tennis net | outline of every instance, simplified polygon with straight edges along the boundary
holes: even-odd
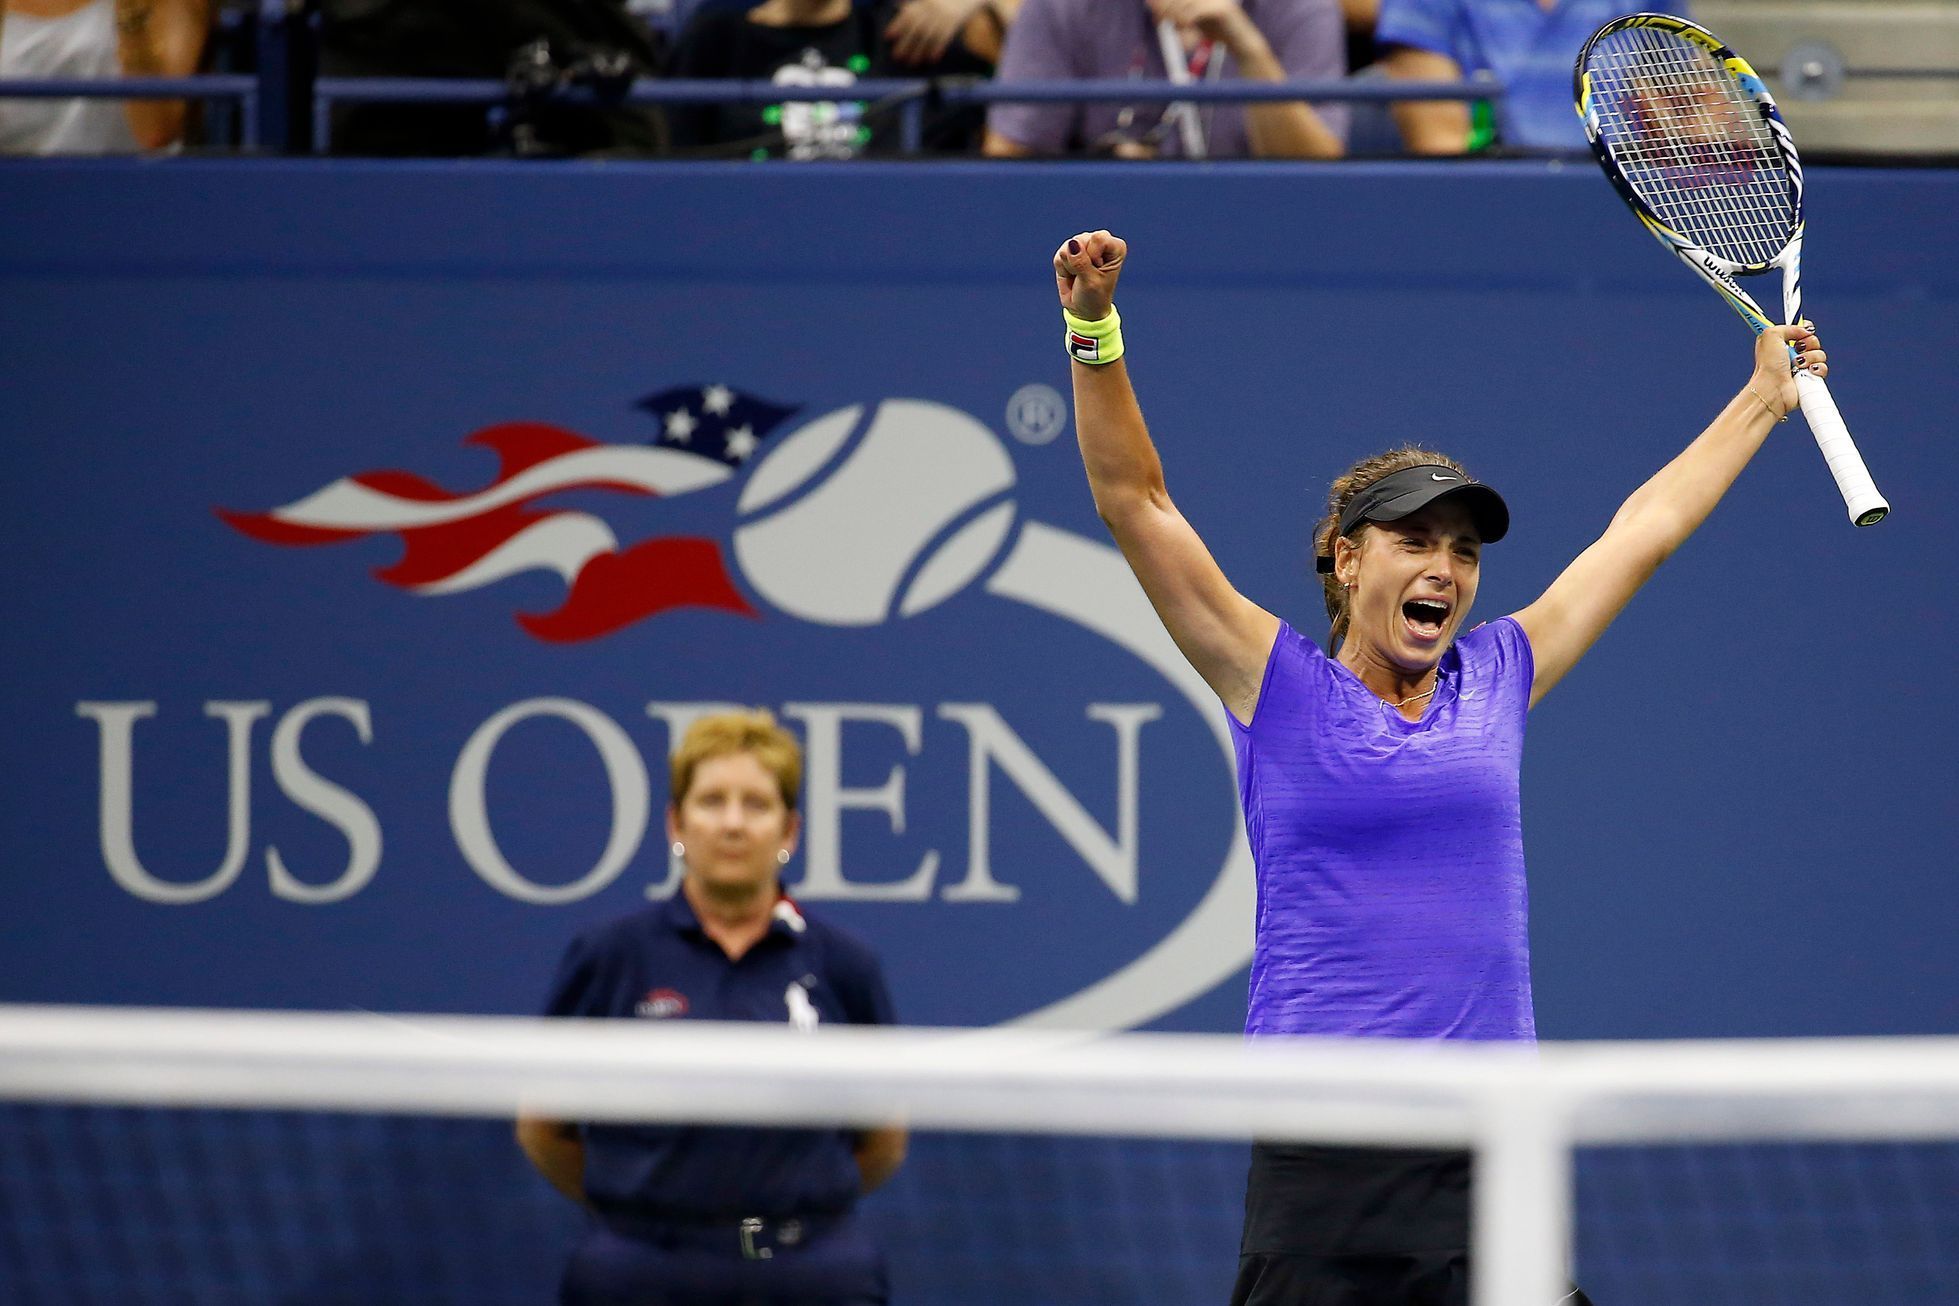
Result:
[[[1478,1305],[1557,1301],[1572,1270],[1599,1304],[1959,1302],[1959,1039],[1513,1046],[1261,1042],[1193,1035],[1095,1036],[1052,1031],[829,1029],[806,1035],[784,1027],[140,1009],[0,1007],[0,1302],[544,1302],[581,1217],[522,1162],[508,1124],[519,1113],[592,1121],[687,1121],[770,1125],[907,1122],[916,1138],[907,1166],[865,1209],[891,1256],[897,1301],[909,1303],[1217,1303],[1229,1293],[1249,1138],[1476,1149],[1473,1291]]]

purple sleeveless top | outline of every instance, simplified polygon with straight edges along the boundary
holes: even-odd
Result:
[[[1321,1035],[1498,1040],[1534,1039],[1519,790],[1521,751],[1533,674],[1530,644],[1519,624],[1507,616],[1461,635],[1440,660],[1438,686],[1420,721],[1408,721],[1308,640],[1282,622],[1250,727],[1232,720],[1242,802],[1257,873],[1257,912],[1247,1031],[1251,1035]]]

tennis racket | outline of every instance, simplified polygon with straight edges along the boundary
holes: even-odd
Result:
[[[1574,68],[1575,103],[1598,163],[1645,227],[1720,294],[1757,333],[1774,324],[1737,280],[1779,267],[1783,276],[1783,323],[1801,321],[1800,259],[1804,232],[1802,171],[1793,139],[1764,83],[1749,64],[1708,30],[1678,17],[1642,12],[1609,22],[1587,41]],[[1823,380],[1799,368],[1794,375],[1803,413],[1836,480],[1853,524],[1868,527],[1889,512]]]

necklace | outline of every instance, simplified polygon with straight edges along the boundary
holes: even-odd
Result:
[[[1431,685],[1430,689],[1395,702],[1390,702],[1384,699],[1384,706],[1391,708],[1398,709],[1412,703],[1432,696],[1439,686],[1439,677],[1437,682]]]

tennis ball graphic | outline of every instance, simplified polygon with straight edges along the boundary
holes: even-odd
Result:
[[[950,597],[980,575],[997,555],[1014,522],[1012,461],[991,431],[960,410],[924,401],[893,399],[867,410],[858,405],[828,413],[789,435],[755,467],[738,501],[742,519],[733,536],[735,558],[747,582],[773,606],[794,617],[827,624],[862,626],[915,615]],[[868,428],[853,446],[850,438],[865,424]]]

